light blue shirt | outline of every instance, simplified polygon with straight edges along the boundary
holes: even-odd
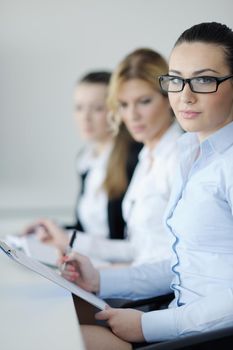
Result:
[[[233,122],[216,132],[200,144],[195,133],[188,133],[183,135],[180,140],[181,159],[179,172],[175,182],[165,217],[166,226],[173,240],[172,247],[173,251],[172,264],[168,261],[157,264],[145,265],[118,270],[102,270],[101,275],[101,297],[122,297],[134,299],[143,298],[159,295],[169,292],[169,286],[175,291],[175,298],[168,309],[144,313],[142,317],[142,326],[144,337],[148,342],[159,341],[225,327],[233,325]]]

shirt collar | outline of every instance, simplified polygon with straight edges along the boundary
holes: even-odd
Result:
[[[233,121],[222,128],[220,129],[212,135],[205,141],[208,141],[209,142],[211,146],[215,151],[220,153],[224,151],[231,146],[232,146],[233,142]]]
[[[198,141],[197,133],[186,133],[182,136],[178,142],[182,152],[189,153],[190,151],[193,152],[199,148],[200,146],[202,150],[204,150],[215,151],[220,153],[224,151],[228,148],[233,144],[233,122],[231,122],[211,135],[208,139],[204,140],[200,145],[199,139]]]
[[[87,145],[84,150],[80,157],[77,158],[77,168],[78,172],[82,173],[87,171],[91,169],[92,168],[101,167],[105,167],[106,162],[107,163],[113,148],[113,142],[109,142],[109,143],[100,155],[96,156],[94,156],[94,146],[91,144]]]
[[[232,139],[233,131],[233,121],[211,135],[208,139],[205,140],[200,144],[199,140],[196,133],[192,133],[188,132],[183,135],[178,141],[178,145],[180,150],[180,157],[181,161],[180,165],[183,176],[188,175],[187,174],[200,153],[202,159],[203,157],[207,159],[215,153],[219,153],[223,152],[233,144],[233,137]]]

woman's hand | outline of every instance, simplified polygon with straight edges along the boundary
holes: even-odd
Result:
[[[145,341],[142,330],[141,323],[141,319],[143,312],[133,309],[118,309],[107,307],[104,311],[98,312],[95,316],[97,320],[103,320],[107,321],[107,323],[111,328],[113,333],[123,340],[130,342],[141,342]]]
[[[63,277],[72,282],[76,284],[82,288],[90,292],[99,292],[100,286],[100,281],[99,270],[95,269],[88,257],[74,252],[73,252],[67,257],[61,258],[61,270]]]
[[[47,219],[42,219],[40,220],[39,220],[33,224],[27,227],[23,234],[26,234],[35,233],[39,239],[45,243],[53,245],[58,248],[61,252],[64,252],[69,243],[69,238],[67,234],[58,226],[52,221]]]

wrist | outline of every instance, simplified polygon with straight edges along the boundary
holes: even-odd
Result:
[[[96,270],[96,272],[93,285],[93,292],[95,293],[99,293],[100,289],[100,274],[98,270]]]

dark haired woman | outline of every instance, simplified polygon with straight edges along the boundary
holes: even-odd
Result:
[[[167,309],[144,313],[138,310],[109,308],[97,314],[96,318],[107,321],[112,333],[107,328],[95,326],[83,326],[83,335],[88,349],[132,349],[131,342],[155,342],[227,327],[233,325],[233,160],[233,31],[223,24],[213,22],[198,24],[186,30],[177,41],[171,53],[168,73],[160,78],[161,89],[168,93],[170,102],[177,119],[186,132],[180,140],[181,157],[179,169],[165,217],[165,222],[173,242],[171,248],[173,253],[172,262],[165,262],[118,270],[104,270],[100,272],[93,268],[86,257],[77,255],[71,257],[79,262],[78,272],[68,264],[65,276],[79,285],[104,297],[146,298],[167,293],[171,287],[175,294],[175,298]]]

